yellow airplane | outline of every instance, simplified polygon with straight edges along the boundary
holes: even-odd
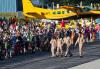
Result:
[[[78,14],[74,16],[71,17],[75,18],[77,15],[79,18],[83,17],[81,18],[85,17],[87,18],[88,17],[100,17],[100,10],[94,10],[89,8],[85,6],[79,7],[70,7],[70,8],[67,6],[62,6],[59,8],[68,9],[69,9],[76,12]]]
[[[61,9],[49,9],[41,8],[37,7],[32,4],[31,0],[22,0],[23,6],[23,12],[24,16],[32,18],[45,19],[61,19],[73,16],[77,15],[77,13],[69,9],[59,8]],[[69,7],[70,7],[70,6],[69,5]]]

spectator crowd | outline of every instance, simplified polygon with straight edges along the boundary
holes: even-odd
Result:
[[[51,51],[53,55],[51,56],[55,56],[54,55],[51,49],[52,41],[51,43],[52,38],[57,39],[58,37],[64,39],[64,37],[71,37],[69,38],[71,41],[71,45],[74,46],[75,42],[76,42],[78,37],[79,37],[79,33],[82,33],[84,37],[83,36],[84,42],[87,42],[91,41],[91,42],[97,39],[100,39],[100,25],[95,26],[91,21],[91,23],[88,27],[85,22],[83,26],[77,21],[75,21],[76,25],[75,23],[75,28],[73,28],[70,24],[70,27],[66,29],[65,27],[65,23],[62,22],[58,24],[62,25],[61,26],[61,28],[59,28],[57,27],[57,23],[55,22],[39,22],[29,21],[26,17],[24,21],[19,21],[19,20],[15,15],[15,17],[8,19],[7,20],[4,16],[4,20],[1,20],[0,23],[0,58],[1,60],[4,59],[12,58],[14,56],[20,55],[28,53],[32,53],[32,54],[37,51]],[[59,50],[58,49],[57,54],[59,54]],[[67,55],[66,53],[65,57]]]

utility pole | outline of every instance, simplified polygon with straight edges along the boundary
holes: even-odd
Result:
[[[53,8],[54,11],[54,2],[52,2]]]
[[[80,7],[82,7],[82,3],[83,4],[81,0],[80,5]]]
[[[91,6],[93,9],[93,4],[91,2]]]
[[[42,8],[44,8],[44,0],[41,0]]]

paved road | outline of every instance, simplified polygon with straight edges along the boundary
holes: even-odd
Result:
[[[86,63],[80,65],[70,68],[67,69],[99,69],[100,67],[100,59],[99,59],[97,60],[96,60]]]
[[[42,53],[42,55],[40,56],[35,57],[33,56],[28,56],[28,58],[23,57],[21,56],[16,58],[16,59],[12,60],[11,59],[9,63],[7,62],[2,62],[4,61],[0,62],[1,66],[1,67],[0,69],[68,69],[82,64],[96,60],[100,59],[100,41],[97,41],[93,43],[89,43],[85,45],[84,50],[84,57],[82,58],[79,57],[78,53],[78,49],[76,48],[72,51],[74,55],[72,56],[74,57],[58,57],[52,58],[50,57],[50,53]],[[20,60],[18,60],[19,57]],[[38,55],[40,55],[39,53]],[[24,58],[26,59],[23,59]],[[22,60],[24,61],[21,61]]]

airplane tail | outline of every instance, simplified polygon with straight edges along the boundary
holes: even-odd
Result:
[[[35,10],[34,9],[34,7],[31,1],[32,0],[22,0],[23,8],[23,12],[25,13],[31,11]]]

